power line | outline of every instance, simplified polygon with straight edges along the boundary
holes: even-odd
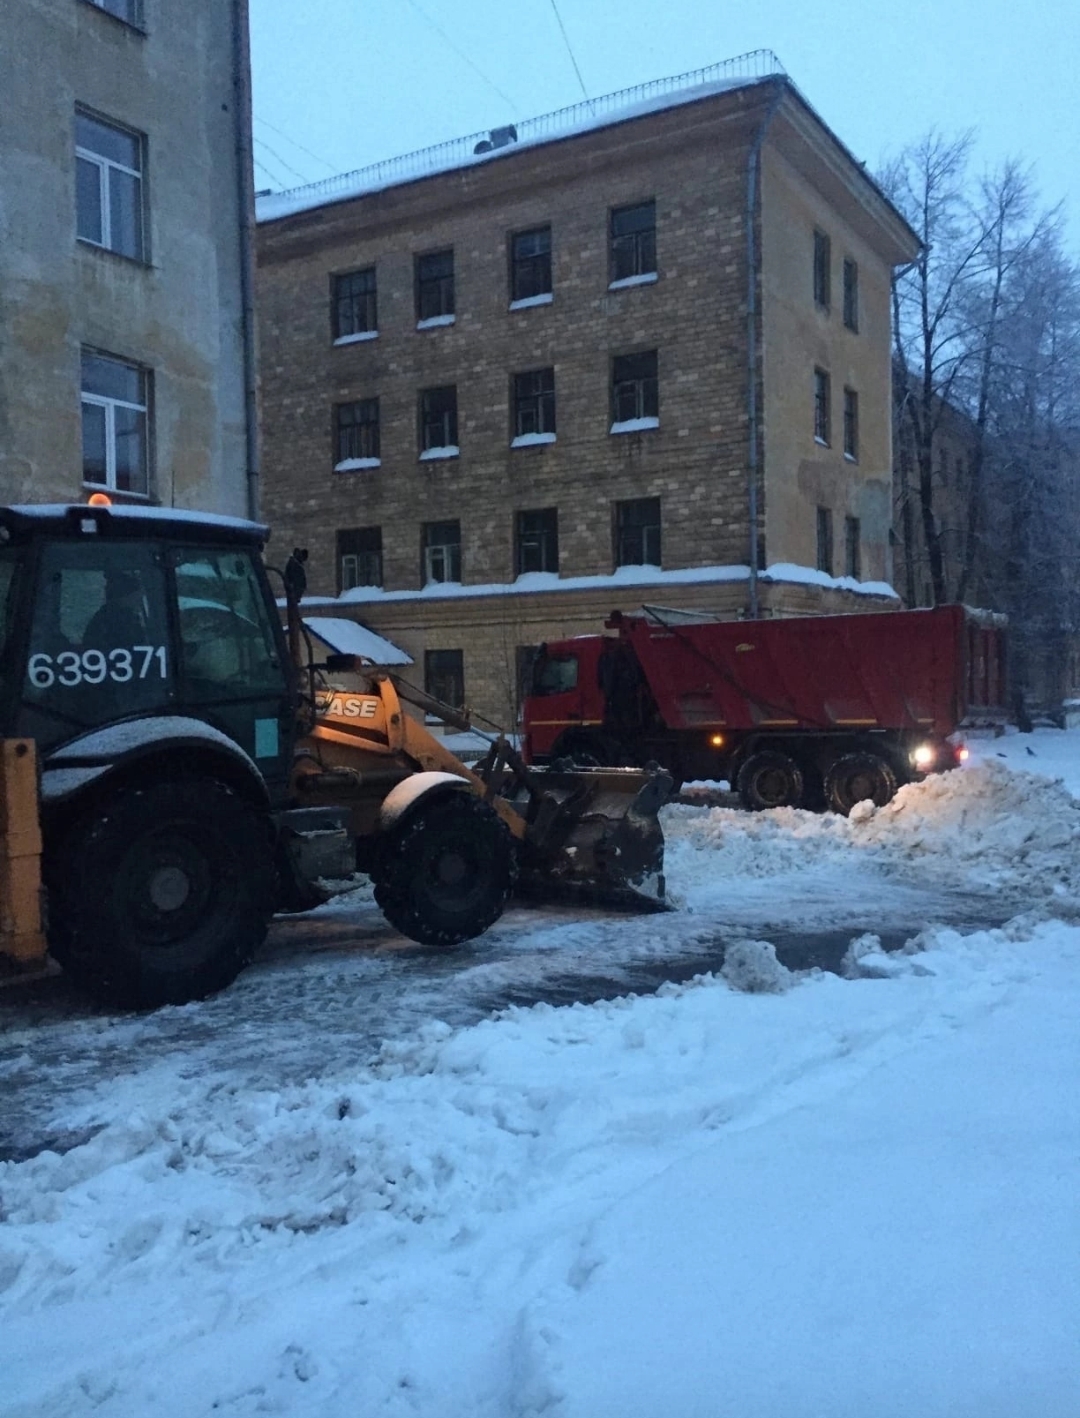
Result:
[[[287,133],[256,114],[254,120],[273,133],[284,139],[306,155],[326,167],[331,173],[336,175],[339,169],[325,159],[316,154],[293,138]]]
[[[558,23],[561,34],[583,94],[587,101],[589,96],[573,51],[564,25],[555,0],[551,0],[551,5]]]
[[[294,168],[281,157],[279,153],[262,139],[254,136],[253,141],[265,150],[284,170],[304,183],[309,183],[310,179]]]
[[[286,188],[290,185],[287,181],[283,182],[280,177],[270,170],[270,168],[261,160],[253,155],[253,162],[255,167],[259,168],[274,185],[279,188]]]
[[[416,0],[408,0],[409,5],[433,28],[460,59],[464,62],[495,92],[503,99],[515,113],[519,112],[513,100],[498,87],[453,41],[441,28],[421,7]]]

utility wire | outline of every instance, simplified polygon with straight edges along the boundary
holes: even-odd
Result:
[[[284,170],[305,184],[309,183],[310,179],[298,171],[282,158],[280,154],[262,139],[253,135],[253,141],[266,151]]]
[[[253,163],[270,181],[273,185],[279,188],[284,188],[289,185],[283,181],[276,175],[257,157],[253,156]]]
[[[573,51],[564,25],[555,0],[551,0],[551,5],[558,23],[560,31],[584,97],[588,100],[589,96]]]
[[[518,110],[514,101],[497,86],[453,41],[441,28],[421,7],[416,0],[408,0],[409,5],[434,29],[459,58],[469,66],[516,114]]]
[[[256,114],[254,120],[273,133],[284,139],[301,152],[329,169],[331,173],[336,175],[340,171],[325,159],[316,154],[293,138],[287,133]]]

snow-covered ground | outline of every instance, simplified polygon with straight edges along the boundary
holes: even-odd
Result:
[[[12,1417],[244,1414],[617,1418],[867,1418],[1060,1418],[1080,1412],[1080,1110],[1076,1085],[1080,1015],[1080,801],[1080,733],[1043,732],[980,742],[967,769],[905,789],[889,807],[838,818],[675,805],[665,811],[668,877],[678,910],[647,918],[515,908],[488,937],[442,956],[406,945],[383,925],[364,891],[314,916],[281,923],[262,959],[224,996],[133,1020],[94,1015],[58,990],[0,1006],[0,1129],[14,1144],[0,1168],[0,1413]],[[588,998],[668,975],[682,982],[589,1004],[507,1006],[508,999]],[[815,957],[795,947],[839,939],[840,973],[784,968]]]

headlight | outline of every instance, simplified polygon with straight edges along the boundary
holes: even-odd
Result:
[[[929,744],[921,744],[914,749],[911,755],[911,759],[915,767],[919,769],[926,769],[933,765],[937,757],[937,752],[934,746]]]

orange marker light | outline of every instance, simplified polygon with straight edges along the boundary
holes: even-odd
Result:
[[[112,500],[109,495],[103,492],[95,492],[88,497],[88,506],[112,506]]]
[[[709,741],[710,745],[717,748],[723,746],[725,740],[722,734],[717,733],[710,736]]]

